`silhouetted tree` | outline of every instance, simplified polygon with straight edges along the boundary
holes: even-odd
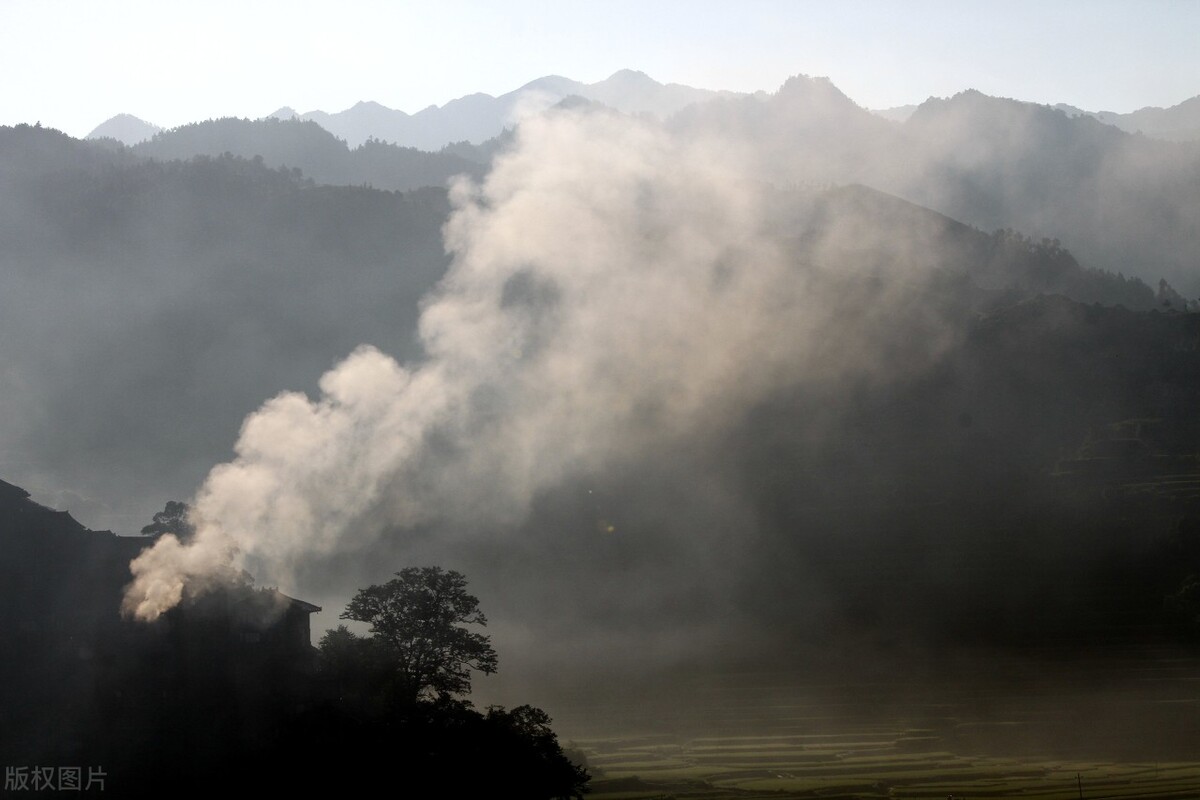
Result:
[[[518,786],[530,797],[563,797],[580,798],[585,791],[590,776],[587,770],[566,757],[550,725],[551,719],[542,709],[523,704],[510,710],[499,707],[489,707],[486,720],[492,730],[491,774],[503,778],[507,772],[509,785]]]
[[[462,574],[437,567],[411,567],[396,573],[397,577],[383,585],[375,585],[359,590],[340,617],[370,624],[375,647],[379,648],[393,668],[395,699],[404,704],[413,704],[422,699],[446,698],[470,692],[470,674],[473,669],[489,675],[497,669],[497,656],[487,636],[467,630],[466,625],[486,625],[486,619],[478,607],[478,599],[466,592],[466,580]],[[346,645],[353,634],[339,631],[330,645]]]
[[[591,775],[565,755],[544,711],[526,704],[509,710],[493,705],[485,715],[457,696],[470,691],[470,671],[495,672],[498,659],[487,637],[463,627],[487,623],[461,574],[436,567],[405,568],[390,582],[359,590],[341,618],[370,623],[372,636],[359,636],[344,626],[328,631],[320,640],[321,668],[332,695],[294,723],[275,754],[285,762],[298,744],[322,749],[331,765],[352,761],[359,767],[350,774],[339,768],[306,774],[305,789],[363,793],[402,774],[406,790],[421,796],[564,798],[582,798]]]
[[[143,535],[160,535],[168,533],[173,534],[182,541],[189,539],[195,532],[194,526],[188,521],[188,515],[190,508],[186,503],[179,501],[167,501],[164,510],[154,514],[152,523],[145,526],[140,530]]]

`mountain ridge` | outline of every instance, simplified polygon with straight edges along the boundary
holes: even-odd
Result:
[[[353,148],[371,138],[434,152],[449,144],[465,141],[474,145],[498,135],[529,110],[541,110],[574,94],[627,113],[648,113],[665,119],[692,104],[724,97],[753,97],[764,99],[770,91],[736,92],[700,88],[672,82],[661,83],[640,70],[620,69],[605,79],[589,84],[555,74],[538,77],[497,97],[478,91],[409,113],[372,100],[361,100],[337,113],[316,109],[302,113],[287,104],[264,116],[285,119],[296,117],[317,122]],[[1087,116],[1124,131],[1172,141],[1200,140],[1200,94],[1168,107],[1147,106],[1128,113],[1088,111],[1063,102],[1048,106],[1072,116]],[[164,128],[122,112],[98,125],[86,138],[111,138],[128,145],[139,144]],[[895,122],[905,123],[924,103],[915,103],[883,109],[868,109],[873,115]]]

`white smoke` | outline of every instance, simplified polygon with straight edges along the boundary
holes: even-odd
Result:
[[[427,359],[406,369],[376,349],[363,346],[323,377],[316,401],[296,393],[282,393],[245,420],[232,462],[214,468],[193,501],[196,536],[186,545],[166,536],[134,561],[124,610],[151,621],[180,600],[186,585],[200,586],[230,570],[248,569],[260,579],[285,586],[299,562],[371,541],[382,531],[432,520],[519,521],[537,492],[575,475],[619,462],[723,419],[827,358],[832,348],[819,332],[832,313],[767,225],[766,191],[747,181],[743,154],[727,144],[683,143],[652,123],[598,111],[558,111],[524,121],[512,150],[499,157],[482,185],[462,183],[452,189],[453,213],[443,232],[453,263],[437,294],[426,300],[419,328]]]

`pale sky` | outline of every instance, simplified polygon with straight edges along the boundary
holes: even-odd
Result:
[[[471,2],[306,2],[299,0],[176,2],[129,0],[0,0],[0,125],[35,121],[80,137],[114,114],[127,112],[165,127],[220,116],[259,117],[287,104],[301,111],[340,111],[363,99],[411,112],[478,91],[496,96],[549,73],[591,83],[623,68],[642,70],[659,81],[720,89],[773,91],[792,74],[827,76],[859,105],[881,109],[975,88],[985,93],[1045,103],[1066,102],[1085,109],[1125,112],[1148,105],[1171,106],[1200,93],[1200,0],[981,2],[950,0],[804,2],[776,0],[661,2],[650,0]]]

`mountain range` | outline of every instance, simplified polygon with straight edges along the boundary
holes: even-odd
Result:
[[[652,114],[682,136],[750,144],[764,180],[827,184],[862,183],[905,198],[986,230],[1009,228],[1060,241],[1087,265],[1156,281],[1163,277],[1187,296],[1200,295],[1200,229],[1189,209],[1200,207],[1200,140],[1174,141],[1129,133],[1111,123],[1184,135],[1200,111],[1200,97],[1168,109],[1144,109],[1132,115],[1095,114],[990,96],[971,90],[946,99],[932,98],[912,109],[890,109],[884,117],[858,106],[826,78],[793,77],[774,93],[739,94],[660,84],[640,72],[624,71],[591,85],[551,75],[496,98],[479,93],[411,115],[366,102],[339,114],[279,112],[260,120],[209,120],[158,133],[132,147],[135,154],[156,159],[186,159],[196,155],[261,156],[269,166],[295,168],[319,183],[406,190],[428,185],[444,185],[455,175],[481,176],[521,115],[558,105],[606,107],[628,114]],[[152,129],[125,118],[120,123],[140,138]]]
[[[336,113],[317,111],[300,114],[286,107],[273,112],[272,117],[313,120],[354,147],[372,138],[418,149],[437,150],[449,143],[464,141],[476,144],[499,135],[505,128],[514,126],[523,115],[543,110],[569,97],[575,96],[596,102],[626,113],[665,117],[690,104],[730,94],[675,84],[661,84],[641,72],[622,69],[603,81],[587,84],[559,76],[545,76],[498,97],[477,93],[454,100],[440,107],[431,106],[412,115],[371,102],[361,102],[349,109]]]
[[[558,76],[544,76],[498,97],[482,93],[469,94],[440,106],[432,105],[412,115],[372,101],[363,101],[346,110],[332,113],[320,110],[301,113],[286,105],[269,114],[266,118],[311,120],[355,148],[371,139],[424,150],[438,150],[451,143],[466,142],[477,144],[497,136],[517,123],[522,116],[543,110],[569,97],[580,97],[629,114],[649,114],[663,119],[688,105],[735,93],[695,88],[674,83],[661,84],[640,71],[620,70],[605,80],[589,84]],[[153,136],[160,128],[122,113],[99,126],[85,138],[110,137],[129,145],[137,144]]]
[[[985,230],[1013,228],[1038,238],[1057,239],[1086,265],[1156,281],[1163,277],[1190,297],[1200,294],[1200,232],[1194,210],[1200,206],[1200,142],[1168,142],[1127,133],[1088,117],[1072,117],[1051,107],[965,91],[951,98],[926,100],[903,124],[886,120],[858,106],[827,79],[796,76],[769,97],[722,98],[685,108],[666,122],[679,135],[697,142],[723,141],[748,149],[763,180],[794,185],[862,183],[901,197]]]
[[[1192,141],[1200,139],[1200,96],[1196,96],[1170,107],[1165,108],[1152,106],[1125,113],[1106,111],[1088,111],[1066,103],[1053,104],[1052,108],[1062,111],[1071,117],[1088,117],[1126,132],[1169,141]],[[904,122],[919,108],[918,103],[884,109],[872,110],[876,115],[897,122]]]
[[[494,137],[517,122],[522,115],[542,110],[574,95],[623,112],[665,118],[690,105],[714,99],[747,96],[742,93],[702,89],[675,83],[661,84],[642,72],[624,69],[602,81],[587,84],[557,75],[543,76],[498,97],[482,93],[466,95],[439,106],[433,105],[411,114],[371,101],[362,101],[338,113],[316,110],[301,113],[286,105],[269,114],[266,118],[311,120],[346,142],[351,149],[371,139],[432,151],[460,141],[477,144]],[[1084,110],[1062,102],[1052,107],[1072,116],[1087,116],[1122,130],[1164,140],[1185,141],[1200,139],[1200,95],[1168,108],[1147,107],[1128,113]],[[111,138],[131,146],[153,137],[162,128],[123,112],[97,126],[86,139]],[[911,104],[871,111],[879,117],[904,123],[920,105]],[[770,94],[761,90],[749,96],[765,99]]]
[[[1062,110],[1072,116],[1087,116],[1130,133],[1140,133],[1153,138],[1176,141],[1193,141],[1200,138],[1200,95],[1168,108],[1154,107],[1145,107],[1129,113],[1121,113],[1105,111],[1094,112],[1082,110],[1065,104],[1055,104],[1055,108]]]

